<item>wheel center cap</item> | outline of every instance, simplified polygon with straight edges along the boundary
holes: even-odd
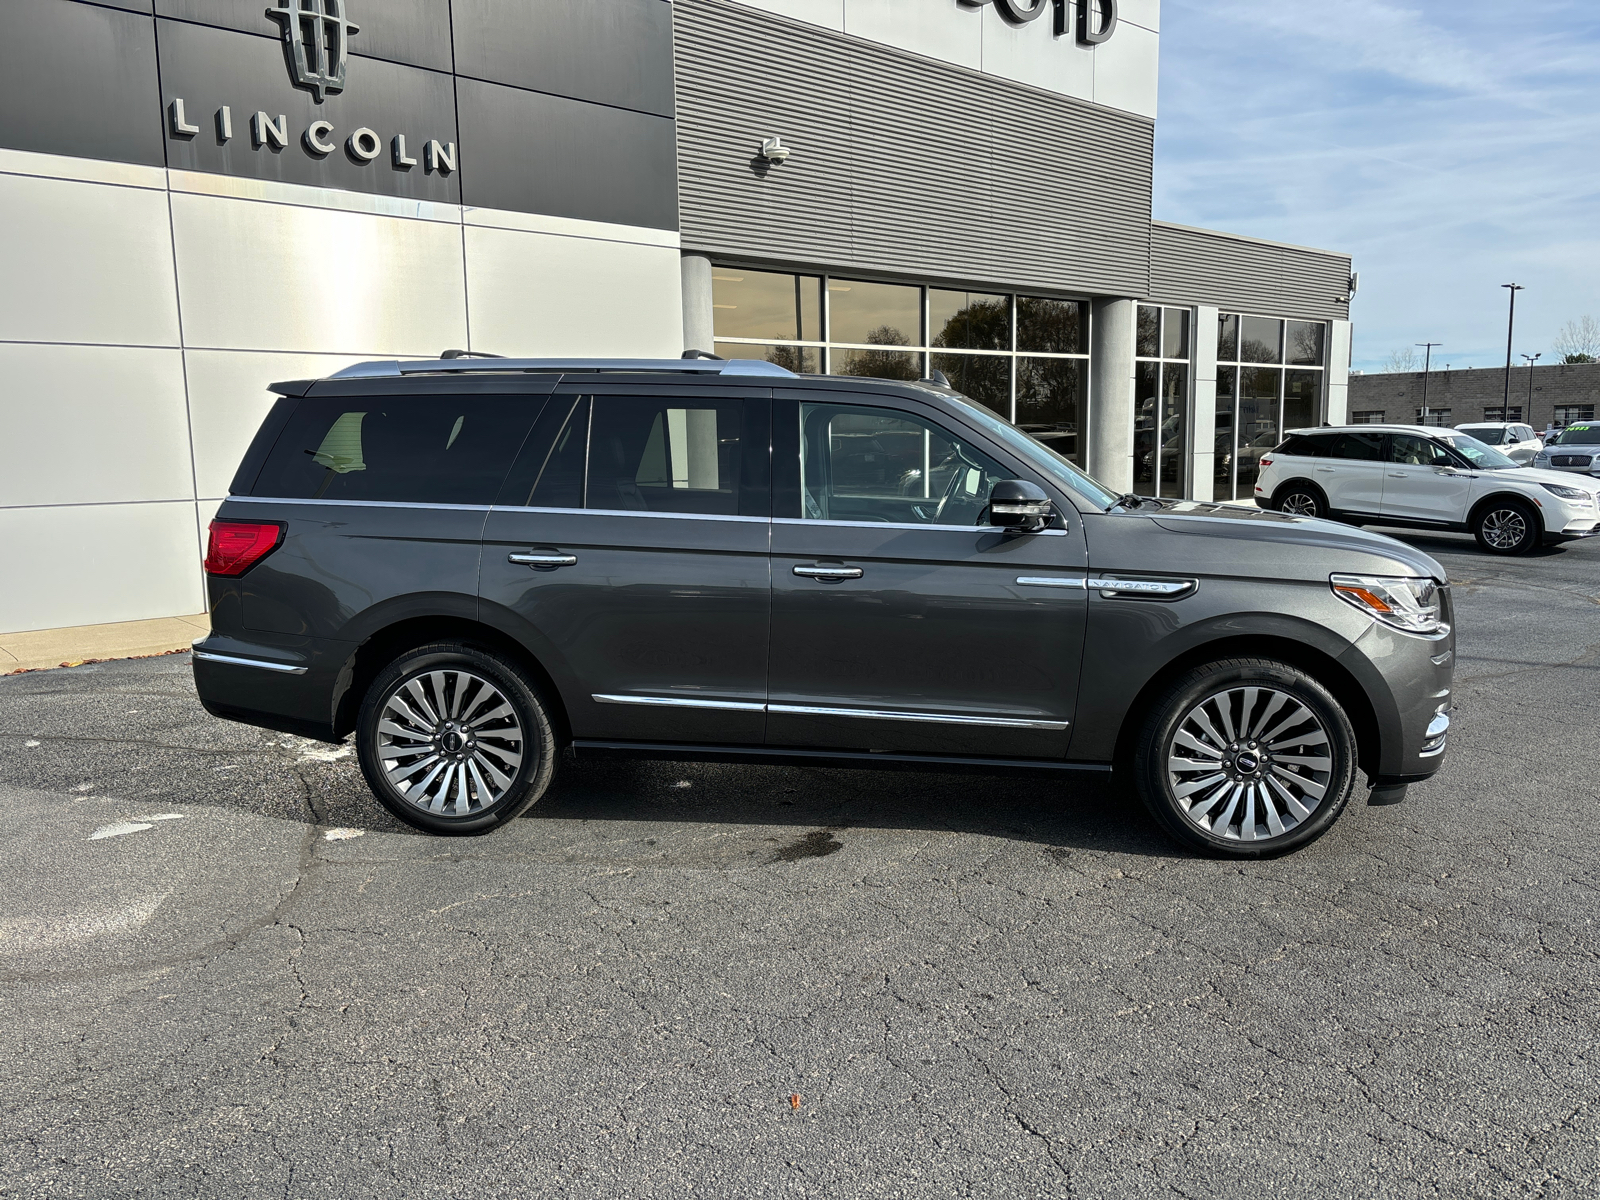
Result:
[[[447,754],[456,754],[462,749],[464,742],[462,735],[453,728],[445,732],[441,739],[441,747]]]
[[[1235,761],[1235,766],[1238,771],[1244,774],[1253,774],[1259,769],[1261,764],[1259,756],[1253,752],[1247,751],[1238,755]]]

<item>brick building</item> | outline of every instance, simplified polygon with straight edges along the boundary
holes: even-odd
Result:
[[[1450,426],[1485,420],[1522,421],[1541,431],[1551,424],[1559,428],[1573,421],[1594,420],[1600,401],[1600,364],[1559,364],[1532,367],[1530,402],[1530,370],[1526,367],[1513,368],[1509,412],[1505,411],[1504,368],[1432,371],[1428,381],[1428,415],[1422,415],[1423,377],[1421,372],[1354,375],[1349,378],[1348,411],[1351,423],[1394,423]]]

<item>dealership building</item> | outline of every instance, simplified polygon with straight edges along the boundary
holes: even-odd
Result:
[[[0,403],[6,446],[0,482],[0,632],[197,613],[206,607],[200,563],[206,526],[270,401],[268,381],[325,375],[361,358],[435,357],[448,348],[520,356],[673,356],[692,348],[814,371],[918,379],[936,371],[1121,490],[1199,499],[1249,498],[1258,456],[1285,428],[1346,418],[1352,276],[1348,256],[1151,220],[1160,23],[1158,0],[363,0],[8,0],[0,58],[0,212],[8,254],[0,280]]]

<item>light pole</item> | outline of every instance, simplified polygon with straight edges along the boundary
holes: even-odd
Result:
[[[1542,356],[1542,352],[1531,355],[1523,354],[1522,356],[1527,362],[1529,370],[1528,397],[1524,420],[1531,420],[1534,377],[1534,366],[1538,359]],[[1503,415],[1509,420],[1508,410],[1503,410]]]
[[[1503,407],[1509,407],[1509,395],[1511,383],[1512,356],[1512,340],[1514,329],[1515,299],[1518,291],[1527,289],[1515,283],[1510,283],[1500,286],[1510,290],[1510,300],[1508,320],[1508,336]]]
[[[1426,425],[1428,413],[1428,387],[1431,368],[1431,349],[1443,344],[1431,342],[1416,344],[1420,347],[1425,348],[1425,363],[1422,400],[1422,409],[1421,418],[1422,424]]]

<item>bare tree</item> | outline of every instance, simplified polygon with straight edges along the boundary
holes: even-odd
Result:
[[[1390,373],[1413,373],[1421,370],[1421,363],[1413,348],[1408,346],[1393,352],[1386,363],[1384,370]]]
[[[1562,327],[1553,344],[1554,354],[1565,363],[1595,363],[1600,356],[1600,321],[1589,314],[1573,320],[1568,320]]]

